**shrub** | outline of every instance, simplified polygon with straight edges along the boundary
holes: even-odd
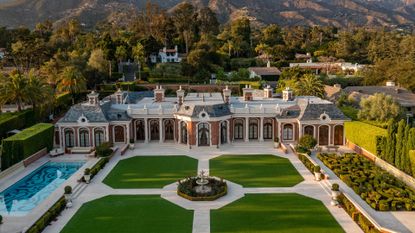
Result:
[[[25,110],[25,111],[13,113],[1,113],[0,116],[0,139],[5,138],[8,132],[15,129],[23,129],[23,128],[32,126],[35,122],[35,115],[33,111],[31,110]]]
[[[106,157],[111,155],[113,151],[111,148],[114,145],[110,142],[105,142],[100,145],[96,147],[96,153],[98,157]]]
[[[304,147],[300,146],[296,146],[295,149],[298,153],[301,153],[310,155],[311,153],[312,152],[308,149]]]
[[[64,189],[64,193],[67,194],[71,194],[72,192],[72,187],[70,186],[65,186]]]
[[[308,157],[303,154],[298,154],[297,152],[298,157],[300,160],[311,173],[313,172],[314,168],[315,165],[308,159]]]
[[[23,160],[42,149],[46,147],[49,152],[53,147],[53,143],[54,127],[52,124],[40,123],[26,129],[19,133],[13,136],[3,140],[1,166],[3,170]]]
[[[317,173],[321,172],[321,170],[320,166],[317,165],[316,167],[315,165],[313,170],[316,174]]]
[[[312,149],[317,145],[317,141],[316,140],[313,136],[309,135],[305,135],[301,137],[299,141],[299,146],[307,149]]]
[[[66,201],[64,197],[61,197],[55,204],[38,219],[26,232],[27,233],[41,233],[50,223],[52,221],[63,211],[66,205]]]
[[[379,136],[386,136],[386,130],[369,124],[357,121],[354,121],[350,122],[345,122],[345,130],[346,138],[355,144],[373,153],[374,155],[376,152],[376,137]]]
[[[91,169],[90,168],[86,168],[84,171],[84,175],[90,175],[91,173]]]
[[[339,185],[337,183],[333,183],[335,184],[332,184],[332,186],[331,190],[334,191],[339,191]]]

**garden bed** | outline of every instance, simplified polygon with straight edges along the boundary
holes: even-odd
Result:
[[[415,191],[411,189],[404,183],[398,180],[390,174],[377,166],[366,158],[357,154],[346,154],[342,156],[339,156],[335,154],[319,154],[318,158],[344,182],[350,187],[375,210],[386,211],[406,210],[408,211],[415,210]]]
[[[211,187],[210,191],[206,193],[198,193],[195,188],[199,186],[196,182],[199,177],[191,177],[184,180],[180,181],[177,189],[177,194],[182,197],[189,200],[194,201],[212,201],[217,199],[227,194],[227,186],[226,182],[221,179],[211,178],[207,178],[209,187]]]

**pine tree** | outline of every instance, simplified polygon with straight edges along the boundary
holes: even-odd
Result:
[[[396,140],[396,123],[395,123],[392,118],[388,123],[388,128],[387,137],[385,145],[385,160],[389,163],[393,165],[394,163],[395,154]]]
[[[403,158],[402,160],[403,149],[405,137],[405,122],[406,121],[402,120],[398,123],[398,127],[396,135],[396,142],[395,159],[394,163],[397,168],[401,170],[403,170],[402,163]]]

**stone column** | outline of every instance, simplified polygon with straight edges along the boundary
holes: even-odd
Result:
[[[260,118],[259,133],[260,131],[259,140],[260,142],[264,141],[263,134],[263,130],[264,124],[263,119],[264,121],[263,117]]]
[[[128,124],[126,125],[127,135],[127,140],[126,144],[130,143],[131,134],[130,129],[130,125]]]
[[[162,143],[163,143],[164,139],[163,130],[163,120],[161,117],[159,120],[159,142]]]
[[[245,139],[244,137],[245,141],[244,139],[245,142],[249,142],[249,118],[247,117],[245,117]]]
[[[144,118],[144,126],[145,130],[144,131],[145,135],[144,135],[145,137],[144,142],[147,143],[148,143],[148,129],[149,131],[148,126],[148,119],[146,118]]]
[[[300,139],[303,135],[303,127],[301,123],[302,122],[299,122],[298,127],[298,136],[299,134],[298,139]]]

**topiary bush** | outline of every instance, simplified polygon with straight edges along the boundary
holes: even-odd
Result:
[[[301,137],[299,141],[298,146],[309,150],[314,148],[317,144],[317,143],[316,139],[313,136],[309,135],[305,135]]]
[[[105,142],[100,145],[96,147],[96,155],[99,157],[106,157],[110,156],[113,152],[114,151],[110,148],[113,146],[113,143],[109,142]]]

